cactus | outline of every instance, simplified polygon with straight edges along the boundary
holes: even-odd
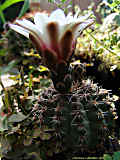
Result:
[[[57,93],[54,89],[49,89],[40,94],[40,98],[34,108],[33,108],[34,112],[34,118],[41,120],[41,125],[46,125],[55,130],[56,136],[59,136],[61,142],[63,147],[67,149],[73,151],[70,156],[74,156],[74,152],[78,152],[80,156],[86,153],[87,155],[91,154],[100,156],[106,152],[110,152],[111,148],[111,144],[109,136],[113,133],[109,131],[114,127],[114,116],[112,112],[110,104],[112,103],[110,97],[108,96],[109,92],[97,86],[97,85],[88,80],[81,83],[83,84],[76,90],[71,93],[62,95]],[[38,109],[35,109],[36,105]],[[108,141],[108,145],[104,145],[107,143]]]
[[[33,106],[31,112],[25,116],[24,113],[10,114],[7,121],[9,128],[1,134],[1,152],[5,159],[20,160],[29,159],[27,160],[31,160],[33,156],[35,160],[40,159],[51,159],[56,158],[59,160],[59,155],[63,155],[63,160],[72,159],[73,157],[90,156],[103,156],[104,153],[112,153],[117,150],[119,150],[119,146],[117,141],[114,136],[114,128],[115,107],[113,104],[113,100],[108,91],[99,87],[90,80],[85,80],[81,82],[81,85],[76,89],[73,85],[72,91],[67,94],[61,94],[57,91],[51,86],[47,89],[43,91],[36,97],[32,101]]]

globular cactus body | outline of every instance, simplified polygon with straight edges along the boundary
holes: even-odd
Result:
[[[105,152],[109,152],[111,147],[110,146],[115,144],[110,144],[109,136],[111,135],[112,131],[110,131],[112,126],[114,129],[114,124],[110,127],[111,122],[115,121],[114,120],[114,116],[112,116],[108,121],[108,117],[113,113],[109,110],[111,110],[110,101],[112,100],[108,101],[110,102],[109,104],[107,99],[109,93],[106,89],[105,93],[101,93],[102,89],[100,89],[97,85],[92,83],[90,81],[88,86],[87,82],[83,82],[81,87],[76,91],[78,92],[72,91],[71,93],[65,94],[59,94],[53,89],[49,89],[40,94],[40,99],[38,100],[37,109],[34,113],[34,118],[39,119],[40,116],[42,120],[42,125],[46,125],[50,127],[50,128],[54,128],[55,134],[59,137],[57,141],[61,140],[60,141],[63,147],[63,151],[65,149],[69,150],[73,150],[72,155],[75,152],[79,153],[81,156],[84,152],[88,155],[92,153],[95,155],[101,156]],[[104,110],[108,111],[108,115],[104,117]],[[42,109],[41,106],[45,106]],[[107,143],[108,141],[108,145],[104,145]],[[86,92],[87,89],[87,94]]]

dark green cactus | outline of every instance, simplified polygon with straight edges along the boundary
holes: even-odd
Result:
[[[117,150],[119,150],[118,142],[113,135],[114,133],[114,116],[115,108],[109,104],[113,103],[112,98],[107,90],[104,90],[91,82],[90,80],[85,80],[87,81],[82,81],[81,85],[77,89],[73,87],[70,93],[66,94],[61,94],[51,87],[50,87],[42,92],[32,101],[33,107],[29,115],[24,116],[20,114],[16,115],[14,114],[9,116],[7,121],[9,128],[5,132],[0,135],[1,139],[0,140],[2,148],[1,149],[1,153],[5,160],[11,159],[14,160],[19,159],[17,160],[31,159],[34,157],[35,160],[40,159],[40,158],[49,160],[55,158],[59,160],[62,156],[64,160],[72,159],[72,157],[89,156],[103,156],[104,153],[112,153]],[[16,119],[15,120],[14,116],[19,118]],[[111,140],[111,135],[113,136]]]
[[[59,94],[54,90],[50,89],[46,90],[47,91],[41,94],[40,95],[40,99],[38,100],[37,109],[34,110],[34,117],[35,119],[39,119],[41,121],[41,125],[46,125],[54,129],[56,137],[58,138],[57,140],[61,142],[63,147],[62,149],[73,150],[73,151],[70,156],[74,156],[74,152],[78,152],[80,156],[83,153],[89,154],[95,152],[95,155],[99,155],[99,156],[103,154],[107,151],[109,152],[111,149],[111,143],[109,137],[112,133],[111,128],[114,128],[114,116],[111,111],[111,107],[106,98],[108,97],[109,92],[106,90],[100,89],[95,83],[94,85],[91,81],[87,82],[87,81],[82,83],[82,86],[76,91],[78,92],[74,91],[72,93],[63,95]],[[110,104],[111,100],[109,99]],[[106,145],[104,144],[109,143]],[[113,124],[113,126],[110,125]]]

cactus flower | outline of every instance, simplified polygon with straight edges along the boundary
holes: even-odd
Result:
[[[73,17],[70,12],[66,17],[65,15],[63,11],[64,10],[58,9],[54,11],[49,15],[45,13],[36,13],[34,17],[34,23],[25,19],[21,20],[16,20],[16,24],[9,24],[10,28],[30,39],[35,46],[39,52],[42,58],[45,65],[50,69],[51,73],[51,78],[53,82],[55,89],[62,93],[67,93],[70,89],[72,84],[71,71],[69,64],[70,58],[72,54],[74,49],[75,49],[76,39],[81,32],[92,24],[93,24],[93,19],[89,19],[89,15],[85,16],[79,17],[77,12]]]
[[[44,13],[36,13],[34,17],[34,23],[25,19],[21,20],[16,20],[16,24],[9,24],[10,28],[23,35],[26,37],[31,39],[33,43],[41,54],[47,67],[51,69],[56,63],[60,63],[62,61],[67,61],[71,55],[73,50],[75,46],[75,41],[77,37],[85,28],[89,26],[93,23],[93,19],[89,19],[88,20],[89,16],[78,17],[78,13],[74,16],[70,15],[72,14],[70,12],[66,17],[62,9],[57,9],[50,14],[50,17],[48,14]]]

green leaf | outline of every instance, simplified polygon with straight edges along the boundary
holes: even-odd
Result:
[[[5,49],[0,49],[0,56],[5,56],[5,55],[7,51],[6,47]]]
[[[20,2],[25,1],[23,0],[6,0],[0,7],[1,12],[2,11],[14,4]]]
[[[24,4],[22,8],[18,17],[19,18],[20,18],[25,14],[29,7],[29,0],[25,0],[24,3]]]
[[[3,13],[1,9],[0,10],[0,16],[3,23],[4,25],[6,21]]]
[[[4,74],[11,70],[17,63],[18,62],[14,60],[12,61],[5,67],[0,67],[0,75]]]
[[[8,121],[7,116],[3,116],[5,117],[0,117],[0,131],[2,132],[6,130],[8,130]]]
[[[110,155],[106,154],[104,154],[104,160],[112,160],[112,157]]]
[[[11,123],[17,122],[21,122],[27,118],[29,116],[27,115],[28,116],[23,115],[20,111],[18,114],[14,114],[12,115],[8,118],[8,122],[13,122]]]
[[[65,3],[67,1],[65,0],[60,0],[63,2],[61,3]]]
[[[114,152],[113,156],[113,160],[120,160],[120,152]]]

